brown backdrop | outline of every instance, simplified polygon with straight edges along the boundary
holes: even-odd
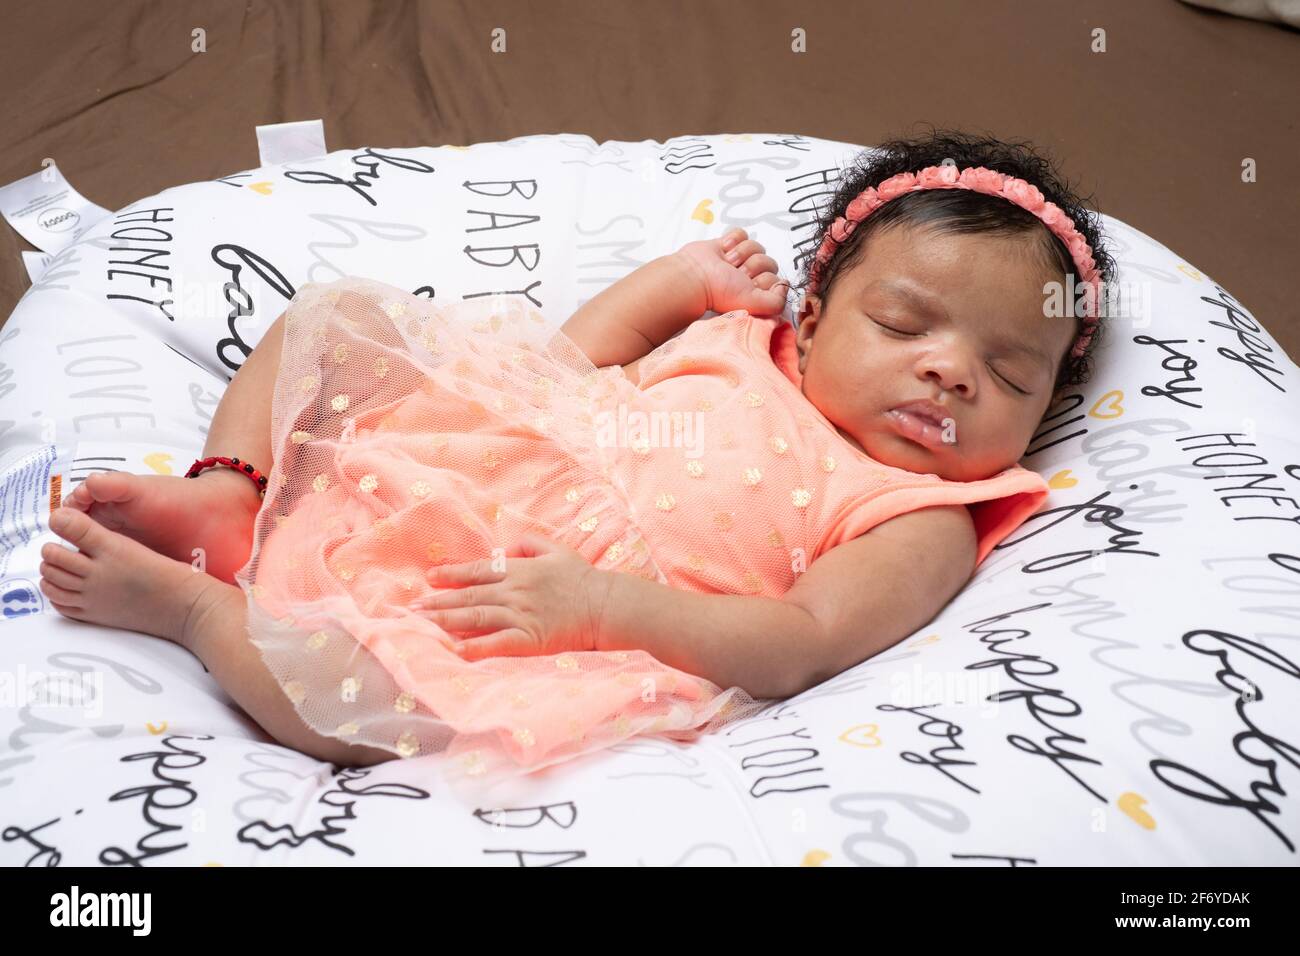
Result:
[[[247,2],[5,0],[0,35],[0,77],[7,98],[0,130],[0,184],[36,172],[49,156],[88,199],[113,210],[169,187],[257,166],[255,125],[323,118],[328,148],[464,144],[538,133],[580,132],[599,140],[660,140],[687,133],[787,131],[863,144],[917,131],[918,121],[1030,139],[1061,161],[1070,177],[1099,207],[1150,234],[1219,281],[1269,328],[1293,358],[1300,358],[1300,316],[1288,284],[1296,269],[1300,196],[1296,92],[1300,84],[1300,31],[1203,10],[1174,0],[917,0],[905,3],[814,0],[598,0],[393,2],[262,0]],[[0,316],[7,317],[28,283],[18,250],[32,248],[6,225],[0,225]],[[791,30],[806,30],[807,53],[791,53]],[[191,30],[207,32],[207,53],[191,53]],[[1257,160],[1258,182],[1240,181],[1245,157]],[[491,30],[505,28],[507,52],[491,52]],[[1095,28],[1106,30],[1106,53],[1090,51]]]

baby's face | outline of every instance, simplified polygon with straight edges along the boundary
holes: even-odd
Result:
[[[846,439],[876,461],[919,473],[933,473],[950,480],[971,481],[992,476],[1018,462],[1054,396],[1052,390],[1063,357],[1075,338],[1073,317],[1044,317],[1044,283],[1064,281],[1064,275],[1049,270],[1023,239],[945,234],[899,225],[871,235],[859,263],[836,277],[827,300],[808,295],[801,312],[797,339],[803,393]],[[942,406],[946,427],[927,429],[928,436],[914,432],[890,410],[920,399]],[[922,300],[912,301],[900,289],[912,289]]]

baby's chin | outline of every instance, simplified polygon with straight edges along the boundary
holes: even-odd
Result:
[[[1016,463],[989,457],[977,458],[956,448],[937,450],[928,449],[901,436],[890,434],[868,436],[864,442],[851,441],[872,459],[888,466],[921,474],[935,474],[946,480],[968,482],[986,479],[1001,473]]]

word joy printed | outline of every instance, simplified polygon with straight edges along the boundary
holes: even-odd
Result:
[[[620,402],[616,412],[602,411],[595,416],[597,447],[628,447],[643,450],[653,447],[675,447],[685,449],[685,457],[696,458],[702,455],[704,426],[703,412],[690,412],[655,410],[648,412],[629,408]]]

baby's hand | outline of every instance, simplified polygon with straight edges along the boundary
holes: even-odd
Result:
[[[522,535],[517,547],[497,565],[490,559],[436,566],[428,572],[429,581],[447,590],[410,602],[409,607],[422,612],[445,630],[461,634],[454,649],[465,660],[474,661],[488,657],[549,655],[572,651],[595,650],[599,630],[600,574],[574,549],[531,532]]]
[[[777,264],[757,241],[749,238],[745,229],[735,228],[717,239],[693,241],[674,253],[694,268],[706,293],[709,310],[719,314],[743,308],[755,316],[779,315],[784,309],[790,281],[777,277]]]

